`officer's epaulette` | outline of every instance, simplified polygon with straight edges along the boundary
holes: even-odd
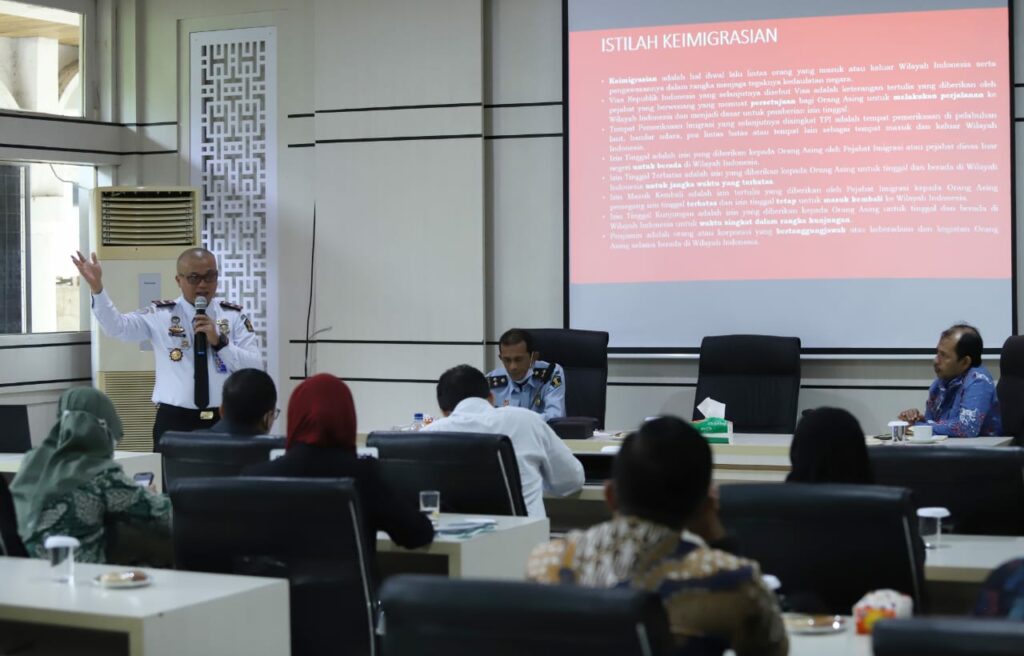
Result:
[[[242,306],[226,301],[220,301],[220,306],[225,309],[237,311],[241,312],[243,310]]]
[[[488,378],[488,382],[491,389],[499,388],[504,387],[508,385],[508,375],[501,375],[499,376],[492,376]]]
[[[157,300],[152,302],[156,307],[160,308],[164,308],[173,307],[176,305],[176,300]]]
[[[548,378],[553,371],[553,368],[545,367],[538,367],[533,369],[533,376],[539,380],[543,382],[547,382]]]

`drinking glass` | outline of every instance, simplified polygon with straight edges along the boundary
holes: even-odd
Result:
[[[68,536],[49,536],[44,543],[44,547],[48,551],[51,569],[50,569],[53,579],[59,582],[74,583],[74,550],[81,545],[76,538]]]
[[[440,492],[435,490],[427,490],[419,492],[419,504],[421,512],[428,515],[434,522],[440,518]]]
[[[940,547],[941,543],[942,520],[949,517],[950,513],[948,509],[943,507],[924,507],[917,510],[917,514],[919,518],[919,531],[927,549],[935,549]]]

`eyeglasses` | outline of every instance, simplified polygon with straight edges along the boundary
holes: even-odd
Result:
[[[208,271],[206,274],[202,275],[194,273],[188,275],[180,274],[178,275],[191,285],[194,286],[198,285],[201,281],[209,283],[213,283],[217,281],[218,277],[218,271]]]

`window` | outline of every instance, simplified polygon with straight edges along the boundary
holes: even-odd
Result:
[[[87,250],[88,240],[89,192],[95,185],[95,167],[41,163],[0,163],[0,298],[0,333],[33,333],[89,330],[88,308],[84,305],[78,274],[69,257],[75,250]]]
[[[0,0],[0,109],[83,117],[82,51],[83,17],[80,13],[7,0]]]

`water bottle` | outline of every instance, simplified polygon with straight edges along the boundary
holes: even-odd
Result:
[[[420,412],[414,413],[413,421],[411,426],[411,430],[416,431],[420,430],[423,426],[424,422],[424,414]]]

